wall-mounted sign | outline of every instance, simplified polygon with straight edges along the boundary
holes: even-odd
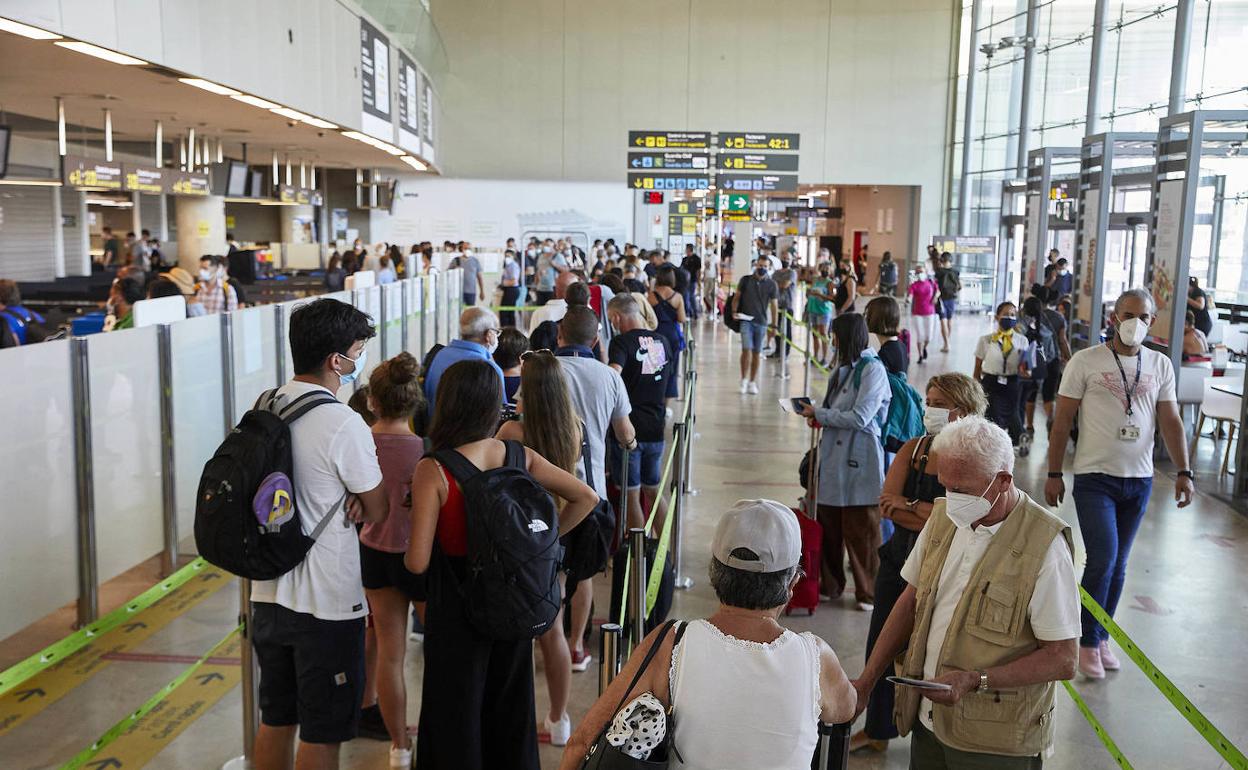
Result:
[[[362,106],[362,127],[364,132],[389,141],[392,137],[390,94],[390,50],[388,38],[361,17],[360,22],[360,71]]]
[[[799,158],[798,154],[752,153],[720,153],[717,158],[717,167],[722,170],[729,171],[783,171],[792,172],[797,171]]]
[[[710,178],[706,176],[690,175],[658,175],[650,173],[628,173],[628,186],[634,189],[655,190],[690,190],[709,189],[710,183]]]
[[[697,231],[697,225],[699,218],[697,215],[669,215],[669,227],[668,234],[677,236],[682,235],[696,235]]]
[[[678,200],[669,203],[669,215],[687,215],[696,213],[700,208],[691,200]]]
[[[208,174],[204,173],[174,170],[165,172],[169,192],[176,195],[199,196],[207,196],[211,193]]]
[[[83,187],[110,190],[123,190],[123,165],[119,162],[111,162],[74,155],[67,155],[62,158],[62,175],[63,183],[72,187]]]
[[[764,174],[760,175],[725,173],[721,173],[716,176],[720,189],[732,191],[760,191],[764,192],[777,191],[781,192],[796,191],[798,187],[798,174]]]
[[[630,169],[702,170],[710,169],[710,157],[707,153],[685,152],[628,152],[628,164]]]
[[[628,143],[630,148],[687,149],[708,149],[711,145],[711,137],[709,132],[661,131],[630,131],[628,135]]]
[[[938,252],[948,252],[952,254],[974,254],[995,255],[997,250],[997,236],[961,235],[939,235],[931,237],[931,242],[936,248]]]
[[[398,95],[399,137],[398,142],[400,146],[414,153],[420,154],[422,149],[421,145],[419,121],[420,110],[419,75],[415,64],[403,51],[398,50]]]
[[[434,139],[433,111],[434,92],[426,75],[420,71],[419,76],[420,85],[419,94],[419,105],[420,113],[419,117],[420,133],[425,145],[424,157],[433,162],[434,158],[432,146]]]
[[[323,201],[321,193],[315,190],[288,185],[277,185],[277,198],[282,204],[303,205],[322,205]]]
[[[718,132],[718,145],[721,149],[732,150],[777,150],[781,151],[796,150],[800,149],[800,134],[784,133],[740,132]]]
[[[164,171],[158,168],[138,166],[126,164],[124,168],[124,189],[137,192],[152,194],[162,194],[167,191]]]

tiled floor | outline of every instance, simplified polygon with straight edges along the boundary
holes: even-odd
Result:
[[[1248,633],[1248,522],[1208,494],[1199,494],[1192,507],[1179,511],[1171,500],[1172,477],[1163,470],[1134,550],[1118,621],[1157,665],[1235,743],[1248,748],[1248,661],[1243,654]],[[693,484],[697,492],[686,505],[684,565],[695,586],[676,595],[674,616],[698,618],[716,606],[706,581],[707,549],[717,514],[742,497],[770,497],[791,504],[800,495],[796,467],[810,436],[801,420],[781,413],[776,398],[803,392],[803,371],[795,360],[789,380],[778,379],[776,363],[765,364],[759,396],[743,396],[737,393],[737,338],[720,326],[703,325],[698,335],[700,381]],[[178,673],[183,665],[163,663],[113,662],[57,704],[0,739],[0,767],[41,768],[57,766]],[[1136,768],[1228,768],[1146,678],[1127,661],[1125,670],[1100,683],[1078,682],[1078,689]],[[235,689],[148,764],[153,768],[214,768],[240,751],[240,696]],[[200,655],[234,624],[238,591],[226,588],[148,640],[139,651]],[[861,668],[868,617],[846,603],[822,605],[813,617],[791,617],[787,622],[795,630],[813,630],[829,641],[852,675]],[[1116,767],[1068,697],[1058,692],[1058,744],[1049,768],[1096,770]],[[928,376],[945,370],[971,371],[974,338],[987,329],[980,316],[958,318],[952,353],[934,352],[927,364],[911,367],[910,380],[921,390]],[[65,633],[63,618],[0,644],[0,666]],[[343,749],[343,768],[385,768],[385,743],[357,740]],[[909,751],[904,740],[893,742],[886,754],[851,758],[851,768],[906,768]],[[1023,489],[1039,491],[1046,442],[1039,435],[1033,456],[1020,462],[1017,474]],[[575,678],[571,713],[578,718],[596,695],[596,666]],[[418,645],[411,645],[409,659],[410,722],[416,722],[421,664]],[[1213,465],[1214,442],[1201,440],[1198,469]],[[138,575],[132,588],[116,587],[104,596],[132,594],[151,582]],[[546,708],[539,655],[537,682],[539,716]],[[559,750],[543,747],[543,766],[557,767]],[[1197,487],[1204,490],[1223,483],[1203,473]],[[1070,501],[1058,510],[1078,530]],[[607,607],[605,578],[598,587],[598,608]],[[810,390],[820,395],[823,379],[815,377]],[[1083,553],[1076,533],[1076,563],[1082,565]]]

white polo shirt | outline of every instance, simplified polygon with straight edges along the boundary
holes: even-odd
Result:
[[[1028,607],[1028,619],[1034,634],[1040,641],[1058,641],[1080,637],[1081,632],[1079,596],[1072,555],[1061,535],[1053,539],[1045,556]],[[957,526],[938,582],[925,657],[923,679],[933,679],[953,614],[969,583],[970,578],[998,530],[1005,523],[1004,519],[995,525],[964,529]],[[900,573],[906,582],[917,587],[922,560],[932,527],[925,527]],[[930,705],[920,705],[920,719],[926,728],[934,731]],[[1020,492],[1019,502],[1011,512],[1018,511],[1028,498]],[[936,504],[943,514],[944,498],[938,498]]]

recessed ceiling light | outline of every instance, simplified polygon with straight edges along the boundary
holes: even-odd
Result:
[[[217,94],[225,96],[233,96],[241,94],[237,90],[200,78],[178,78],[179,82],[192,86]]]
[[[417,171],[425,171],[428,169],[427,165],[416,158],[408,155],[404,155],[399,159]]]
[[[59,40],[63,36],[51,32],[4,18],[0,18],[0,30],[23,36],[31,39],[40,40]]]
[[[84,42],[78,41],[58,41],[53,44],[61,47],[108,61],[118,64],[132,66],[147,66],[149,62]]]
[[[233,94],[231,98],[256,107],[267,110],[273,110],[281,107],[280,105],[248,94]]]

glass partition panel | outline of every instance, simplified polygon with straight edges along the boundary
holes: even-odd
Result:
[[[380,287],[384,298],[384,328],[382,357],[388,359],[406,349],[403,337],[403,304],[407,281],[387,284]]]
[[[92,453],[99,582],[104,583],[163,550],[160,396],[156,326],[90,336],[89,343]]]
[[[242,309],[232,314],[235,403],[235,413],[232,419],[235,423],[254,405],[259,396],[267,390],[277,386],[276,345],[276,319],[273,305]]]
[[[381,339],[381,286],[374,286],[363,289],[355,290],[354,294],[356,307],[370,317],[377,333],[366,344],[367,357],[365,369],[356,380],[359,385],[367,384],[367,379],[372,370],[383,358]]]
[[[209,315],[171,324],[173,427],[172,438],[174,450],[175,494],[179,535],[184,541],[193,534],[193,522],[199,479],[205,464],[215,451],[225,435],[224,393],[224,373],[219,363],[221,359],[221,316]]]
[[[281,353],[285,361],[283,370],[287,381],[295,375],[294,366],[289,343],[289,332],[291,315],[298,307],[308,304],[309,299],[300,299],[282,303],[281,307],[285,321],[281,342]]]
[[[4,591],[0,592],[0,638],[5,638],[77,597],[77,568],[76,479],[74,459],[74,403],[71,392],[70,341],[61,340],[0,351],[0,381],[5,382],[5,396],[0,412],[7,430],[6,440],[0,443],[0,466],[8,469],[4,491],[4,536],[0,538],[0,562],[5,565]]]
[[[405,282],[405,290],[408,296],[408,332],[407,349],[419,358],[423,358],[424,353],[427,349],[424,334],[424,303],[425,281],[423,277],[417,277]]]
[[[424,298],[423,303],[425,328],[423,334],[424,344],[422,348],[426,350],[439,342],[438,330],[437,299],[438,286],[440,282],[438,273],[427,275],[424,282]]]

